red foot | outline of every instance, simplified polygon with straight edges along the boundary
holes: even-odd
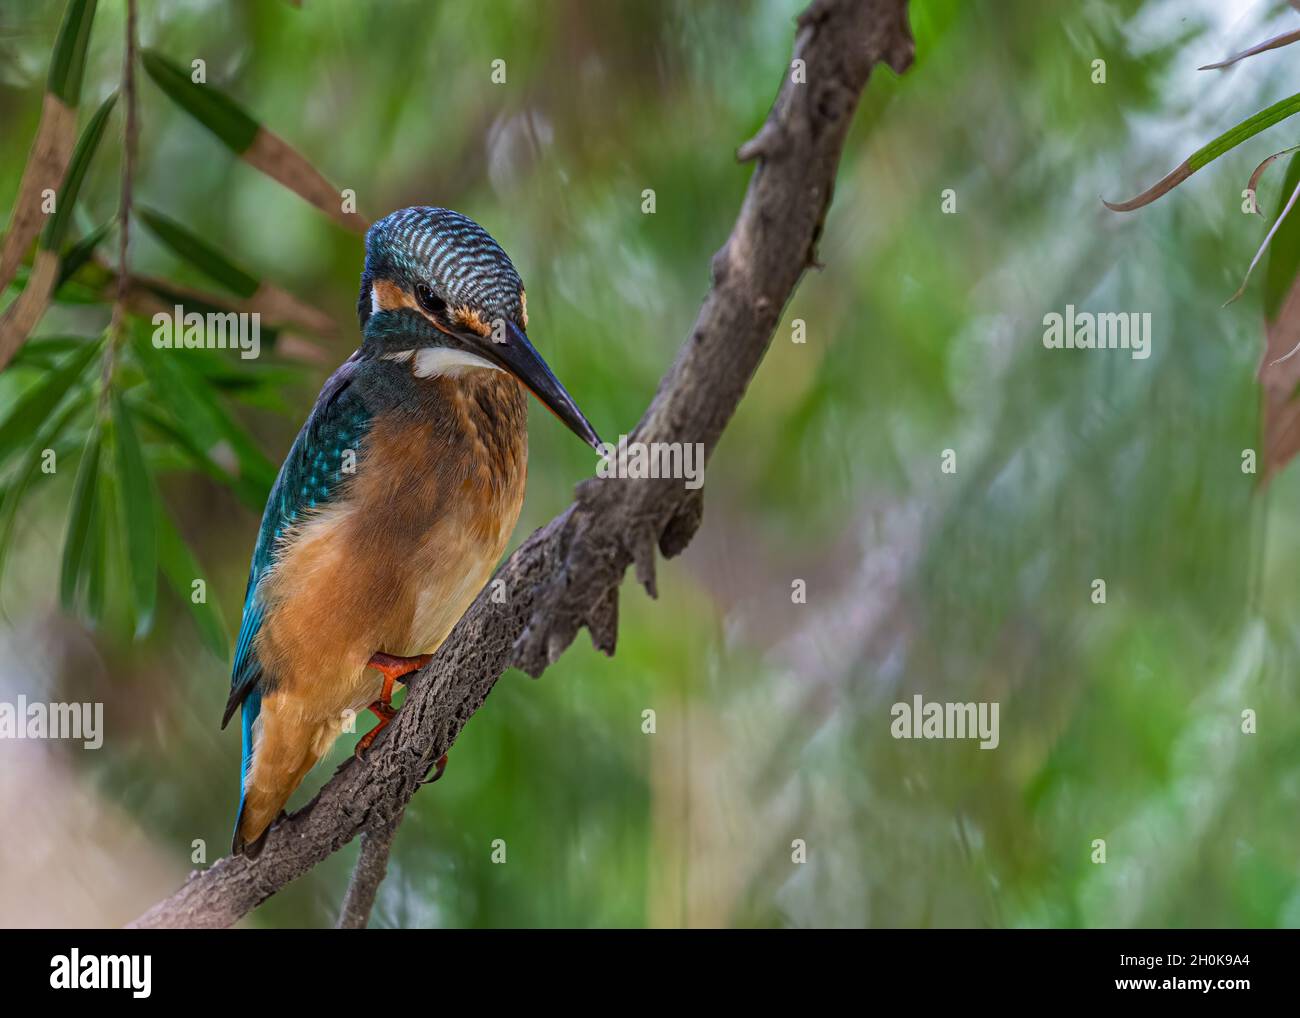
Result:
[[[376,652],[368,662],[367,667],[372,667],[381,672],[384,677],[380,698],[368,706],[376,716],[379,723],[359,741],[353,753],[360,759],[377,736],[391,721],[396,713],[391,703],[393,688],[396,681],[420,669],[431,660],[432,655],[421,655],[413,657],[403,657]]]

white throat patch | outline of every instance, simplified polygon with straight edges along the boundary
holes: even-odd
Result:
[[[383,355],[384,359],[400,362],[412,362],[412,369],[414,376],[422,378],[459,375],[469,370],[483,369],[502,370],[494,364],[482,357],[467,351],[441,347],[428,347],[417,350],[400,351]]]

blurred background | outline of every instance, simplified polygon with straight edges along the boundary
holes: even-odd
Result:
[[[372,926],[1300,926],[1300,623],[1296,469],[1243,474],[1243,450],[1261,448],[1258,369],[1278,284],[1296,274],[1279,256],[1226,308],[1271,220],[1241,214],[1242,189],[1260,159],[1299,140],[1291,120],[1227,155],[1149,208],[1117,216],[1098,200],[1130,198],[1226,128],[1297,89],[1293,49],[1263,54],[1221,72],[1196,69],[1300,24],[1298,12],[1271,0],[913,0],[917,63],[901,78],[878,68],[850,136],[820,253],[709,468],[704,526],[684,556],[661,567],[658,602],[626,582],[617,657],[604,659],[583,635],[539,683],[509,671],[456,744],[446,778],[415,796],[372,918]],[[690,327],[751,172],[733,152],[762,122],[788,59],[800,0],[388,4],[191,1],[141,5],[140,41],[183,66],[204,58],[209,80],[306,157],[371,220],[406,204],[445,204],[483,222],[511,255],[527,285],[532,337],[603,435],[630,431]],[[229,681],[213,621],[160,581],[151,629],[136,637],[118,550],[110,551],[96,610],[59,608],[59,573],[76,470],[62,465],[17,504],[0,596],[0,698],[104,703],[105,745],[0,741],[0,925],[120,925],[226,851],[237,798],[239,735],[217,728]],[[288,330],[254,363],[221,353],[206,368],[213,398],[250,443],[206,472],[160,427],[141,427],[161,513],[192,553],[229,646],[239,617],[267,466],[280,463],[322,380],[353,349],[361,239],[237,157],[141,73],[137,201],[194,231],[248,273],[325,312],[335,334]],[[36,128],[61,5],[0,1],[0,208],[7,217]],[[593,457],[545,413],[532,413],[530,486],[514,544],[566,506]],[[913,697],[1000,703],[1000,746],[890,738],[890,705]],[[1042,317],[1065,307],[1152,312],[1152,354],[1044,350]],[[332,925],[356,851],[355,842],[269,901],[246,922],[270,927]],[[82,188],[70,242],[112,219],[119,199],[121,103]],[[79,123],[119,84],[122,6],[102,2],[89,45]],[[108,304],[63,287],[36,335],[96,337],[108,322]],[[153,231],[132,227],[133,271],[220,292]],[[0,418],[55,368],[58,344],[24,355],[0,377]],[[1260,184],[1259,204],[1271,218],[1285,203],[1283,163]],[[294,798],[305,803],[353,746],[345,737]],[[86,429],[68,436],[67,464],[80,457]],[[807,581],[807,604],[791,603],[794,580]],[[115,233],[98,254],[115,264]]]

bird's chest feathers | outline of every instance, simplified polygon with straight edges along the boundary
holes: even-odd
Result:
[[[487,379],[429,380],[422,400],[376,414],[343,497],[295,531],[271,576],[266,595],[274,605],[258,647],[271,672],[319,684],[327,673],[338,677],[340,702],[347,700],[366,660],[376,651],[407,656],[434,651],[490,576],[513,531],[523,499],[527,461],[526,403],[515,380],[494,372]]]
[[[390,582],[397,597],[386,638],[402,644],[378,648],[397,655],[429,652],[442,640],[489,577],[515,526],[524,495],[527,453],[524,400],[516,381],[493,373],[477,372],[476,377],[428,382],[427,404],[409,412],[380,416],[369,435],[349,497],[348,547],[361,552],[369,564],[363,587]]]

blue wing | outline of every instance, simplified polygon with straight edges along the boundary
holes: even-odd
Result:
[[[356,353],[327,380],[312,411],[298,435],[275,481],[263,517],[253,555],[232,671],[231,690],[222,721],[223,728],[242,704],[243,756],[241,770],[241,812],[243,805],[242,787],[252,756],[252,729],[261,708],[263,670],[254,645],[264,619],[265,608],[260,587],[279,554],[281,535],[305,512],[325,506],[337,498],[348,474],[344,472],[344,450],[354,450],[358,457],[370,422],[370,413],[353,383],[362,361]]]

